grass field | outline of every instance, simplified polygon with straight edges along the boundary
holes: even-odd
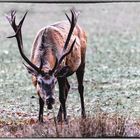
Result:
[[[85,106],[87,114],[94,115],[98,112],[109,113],[116,113],[128,117],[140,118],[140,41],[140,3],[103,4],[31,4],[19,4],[1,3],[0,8],[0,61],[0,119],[5,121],[10,120],[15,121],[28,118],[38,118],[38,98],[35,92],[35,89],[31,82],[31,78],[23,66],[17,47],[16,40],[14,39],[6,39],[7,36],[13,35],[13,32],[8,22],[5,17],[5,14],[8,14],[14,8],[17,12],[18,21],[26,11],[29,10],[28,14],[24,23],[23,29],[24,49],[28,57],[30,57],[31,46],[34,38],[39,29],[57,21],[66,19],[64,12],[68,12],[71,7],[74,7],[81,12],[78,22],[85,30],[88,38],[86,60],[86,66],[84,82],[85,90]],[[80,100],[77,88],[77,83],[75,75],[69,78],[71,86],[70,92],[68,96],[67,105],[68,114],[71,118],[80,116]],[[56,87],[56,103],[54,107],[55,117],[59,108],[58,93],[58,87]],[[45,108],[45,115],[49,112]],[[37,97],[32,99],[32,96]],[[23,115],[19,115],[20,112]]]

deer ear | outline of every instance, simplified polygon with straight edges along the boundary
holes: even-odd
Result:
[[[66,77],[67,73],[68,75],[69,70],[69,66],[65,66],[61,68],[56,70],[56,72],[54,74],[55,77]]]
[[[23,63],[29,74],[36,76],[37,76],[37,72],[35,70],[28,66]]]

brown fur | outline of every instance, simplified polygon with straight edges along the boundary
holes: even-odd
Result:
[[[42,54],[43,58],[44,62],[45,62],[42,69],[43,71],[48,72],[48,70],[53,68],[55,63],[55,55],[58,59],[61,56],[62,50],[63,49],[70,26],[69,22],[67,21],[62,21],[54,24],[41,29],[37,34],[33,43],[31,55],[31,62],[38,66],[40,65],[40,57]],[[86,35],[83,29],[77,24],[74,29],[71,39],[68,46],[67,50],[69,50],[70,47],[75,38],[76,38],[76,42],[74,47],[71,53],[67,56],[65,58],[63,61],[63,65],[67,65],[70,67],[71,71],[75,72],[78,68],[80,65],[85,63],[86,42],[87,40]],[[44,48],[41,48],[42,36],[44,32],[45,29],[45,39]],[[33,84],[36,85],[36,78],[34,77],[32,77]]]

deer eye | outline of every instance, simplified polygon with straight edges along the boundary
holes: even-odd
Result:
[[[38,85],[41,85],[41,81],[38,81]]]

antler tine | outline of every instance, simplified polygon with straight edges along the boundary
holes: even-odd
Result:
[[[16,11],[12,10],[14,11],[11,11],[11,15],[9,16],[10,15],[6,15],[6,17],[9,22],[11,26],[11,27],[15,29],[16,26],[15,21],[15,17]]]
[[[15,32],[15,35],[9,37],[9,38],[16,37],[17,42],[19,50],[20,53],[23,59],[35,70],[39,73],[41,73],[40,69],[35,65],[27,58],[23,52],[23,46],[22,37],[21,28],[25,18],[27,14],[27,12],[26,12],[21,20],[17,26],[15,22],[16,16],[16,12],[15,11],[11,11],[11,17],[7,16],[7,18],[10,24]]]
[[[63,51],[65,51],[66,50],[71,37],[73,31],[77,21],[78,16],[76,16],[76,13],[74,9],[69,10],[71,11],[72,18],[71,21],[67,14],[66,15],[71,25],[70,24],[70,29],[65,43],[64,46]]]
[[[65,14],[71,25],[71,21],[68,15],[67,14],[66,12]]]
[[[21,32],[21,28],[25,18],[28,12],[28,11],[25,13],[22,19],[19,24],[20,25],[16,25],[15,20],[16,18],[15,13],[16,15],[16,11],[11,11],[11,18],[8,16],[5,17],[8,19],[8,20],[10,24],[15,32],[15,35],[7,37],[7,38],[11,38],[16,37],[19,32]],[[19,38],[21,39],[23,38]],[[23,40],[21,40],[21,41],[22,41]]]
[[[70,40],[72,34],[75,26],[77,22],[78,17],[79,13],[78,15],[74,9],[69,10],[71,11],[72,19],[71,17],[71,21],[69,17],[65,12],[65,14],[70,23],[70,27],[68,35],[65,43],[64,46],[63,50],[62,55],[58,61],[58,65],[57,68],[63,60],[72,50],[76,41],[76,39],[74,40],[68,52],[65,53],[66,50]]]
[[[25,19],[26,16],[28,12],[27,10],[20,22],[18,26],[21,28]]]
[[[76,41],[76,39],[75,39],[72,44],[71,47],[68,52],[67,52],[60,58],[58,63],[60,64],[65,57],[66,56],[73,50],[74,45]]]

